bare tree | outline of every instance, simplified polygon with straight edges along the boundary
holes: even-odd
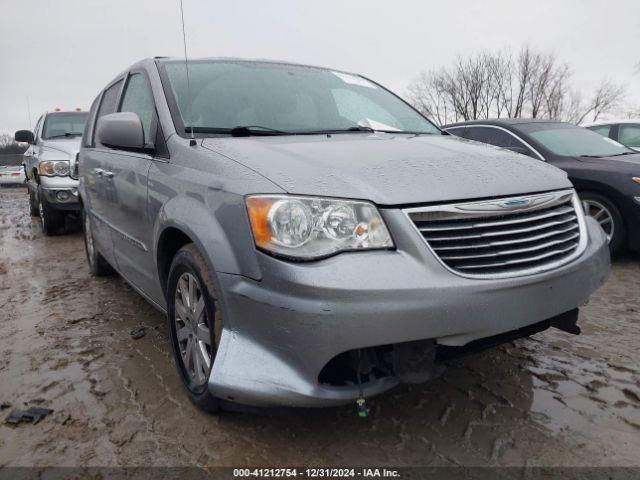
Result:
[[[426,116],[432,119],[441,125],[447,123],[451,117],[450,104],[445,88],[438,74],[433,72],[423,72],[412,82],[408,89],[409,90],[408,99],[413,106]]]
[[[596,89],[589,103],[584,107],[582,115],[576,123],[579,124],[590,117],[593,122],[597,121],[600,116],[604,113],[608,113],[618,107],[625,95],[625,90],[624,86],[614,84],[607,80],[603,80]]]
[[[596,119],[617,107],[624,95],[624,87],[605,81],[600,84],[588,103],[583,103],[583,96],[570,87],[571,72],[567,64],[560,61],[554,54],[536,51],[526,46],[514,57],[509,51],[493,53],[485,51],[468,57],[458,57],[451,67],[420,74],[408,87],[408,100],[421,111],[440,124],[456,121],[495,117],[531,117],[580,122],[588,118]]]
[[[26,150],[26,146],[15,141],[13,136],[9,134],[0,134],[0,155],[13,154],[21,154]]]

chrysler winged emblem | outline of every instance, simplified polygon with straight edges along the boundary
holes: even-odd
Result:
[[[516,209],[528,207],[532,203],[532,199],[524,198],[520,198],[516,199],[510,199],[499,203],[499,206],[506,209]]]

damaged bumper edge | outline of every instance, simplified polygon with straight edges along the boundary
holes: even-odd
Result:
[[[321,372],[335,357],[355,349],[371,349],[422,340],[437,344],[437,355],[458,356],[464,348],[478,350],[555,326],[566,331],[576,328],[577,308],[605,281],[609,271],[609,254],[603,231],[590,219],[587,223],[590,240],[587,249],[578,259],[556,270],[533,276],[481,281],[464,278],[447,271],[435,261],[427,261],[402,251],[347,254],[311,264],[290,264],[259,253],[264,278],[259,282],[237,275],[217,273],[224,292],[224,315],[227,320],[209,382],[209,389],[219,398],[254,406],[282,405],[312,407],[349,403],[358,397],[358,386],[354,384],[335,386],[320,381]],[[374,376],[362,386],[366,397],[376,395],[398,384],[398,377],[391,375]]]

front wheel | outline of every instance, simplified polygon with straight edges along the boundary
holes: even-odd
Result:
[[[38,189],[38,212],[41,222],[41,229],[45,235],[50,236],[58,234],[65,226],[65,217],[64,213],[52,207],[47,201],[43,193],[41,188]]]
[[[626,234],[625,227],[622,217],[617,207],[607,198],[599,194],[589,192],[579,193],[579,196],[586,215],[592,217],[600,224],[606,235],[610,250],[612,255],[619,252],[624,243]]]
[[[167,286],[167,320],[174,358],[184,386],[192,402],[205,412],[214,413],[219,409],[220,403],[211,393],[207,387],[222,332],[222,320],[216,293],[208,266],[200,253],[193,244],[188,244],[180,249],[172,261]]]
[[[38,217],[39,215],[39,206],[38,204],[36,192],[29,187],[28,186],[29,204],[29,212],[31,217]]]

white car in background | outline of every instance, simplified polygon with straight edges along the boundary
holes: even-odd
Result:
[[[629,119],[625,120],[600,122],[582,126],[620,143],[627,147],[640,152],[640,119]]]
[[[24,167],[20,164],[16,165],[0,165],[0,186],[15,185],[24,185],[25,181]]]

